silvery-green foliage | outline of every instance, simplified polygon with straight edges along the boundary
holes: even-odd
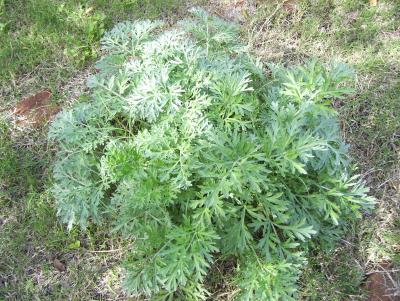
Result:
[[[91,99],[59,114],[48,136],[59,144],[58,159],[54,168],[54,193],[60,218],[71,228],[75,224],[85,228],[90,223],[100,223],[104,218],[112,222],[115,231],[135,239],[135,245],[127,259],[125,288],[132,293],[160,300],[205,300],[209,294],[204,283],[215,258],[233,258],[237,264],[232,281],[238,288],[237,300],[294,300],[296,296],[296,282],[308,252],[315,244],[327,244],[340,234],[346,222],[360,216],[361,209],[370,209],[374,203],[357,176],[353,176],[347,149],[340,136],[340,128],[331,103],[334,98],[342,98],[351,91],[342,83],[353,76],[348,66],[338,64],[325,67],[315,62],[294,69],[270,64],[271,76],[265,77],[262,64],[247,54],[246,49],[240,42],[237,26],[209,15],[201,9],[193,9],[193,19],[183,21],[172,30],[164,31],[162,22],[140,21],[120,23],[102,39],[104,56],[97,65],[99,71],[87,82],[92,92]]]

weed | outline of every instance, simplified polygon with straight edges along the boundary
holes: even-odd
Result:
[[[382,260],[386,260],[396,262],[399,242],[398,223],[400,212],[398,205],[398,184],[399,179],[398,168],[400,118],[397,113],[400,109],[399,93],[400,89],[400,81],[398,77],[400,70],[400,40],[397,32],[400,25],[400,7],[397,1],[380,1],[378,6],[370,7],[366,1],[311,1],[299,1],[296,11],[289,12],[282,9],[276,10],[277,2],[265,4],[247,24],[250,33],[255,32],[265,23],[265,28],[260,32],[258,37],[250,37],[255,52],[266,60],[273,60],[286,63],[302,61],[311,56],[324,61],[341,60],[355,67],[357,71],[356,94],[346,101],[339,101],[335,105],[339,112],[345,139],[350,143],[352,153],[380,201],[375,215],[366,217],[365,221],[354,225],[355,230],[349,235],[353,246],[344,248],[338,246],[335,257],[322,253],[316,255],[315,261],[311,260],[302,279],[302,293],[305,300],[359,300],[362,295],[358,288],[363,280],[360,276]],[[356,260],[345,260],[348,253],[352,253]],[[322,270],[318,269],[321,262],[331,268]]]
[[[115,264],[122,258],[120,248],[131,242],[115,240],[107,230],[100,231],[93,227],[84,232],[73,229],[68,233],[58,222],[53,201],[47,190],[48,182],[47,170],[51,164],[53,153],[43,138],[46,128],[35,131],[20,131],[7,119],[1,119],[0,128],[0,300],[81,300],[104,299],[113,300],[126,297],[119,286],[121,279],[120,269]],[[51,89],[55,101],[64,101],[68,104],[80,94],[90,69],[82,71],[98,54],[98,42],[104,31],[117,20],[145,17],[149,14],[154,18],[179,8],[183,2],[168,0],[164,6],[164,1],[146,1],[145,5],[138,1],[126,0],[117,2],[101,0],[85,1],[29,0],[0,0],[0,111],[12,107],[20,98],[44,89]],[[67,267],[66,272],[59,272],[53,266],[53,258],[59,258]]]

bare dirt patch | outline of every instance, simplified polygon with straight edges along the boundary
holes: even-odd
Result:
[[[384,262],[379,265],[377,269],[368,276],[366,286],[367,291],[368,289],[369,295],[367,301],[400,301],[400,289],[398,281],[396,278],[396,269],[393,269],[393,266],[389,263]]]
[[[23,99],[16,105],[13,111],[13,114],[16,119],[16,124],[19,125],[31,127],[31,126],[36,127],[43,125],[52,119],[54,115],[60,111],[60,106],[51,102],[52,95],[50,91],[44,90]]]

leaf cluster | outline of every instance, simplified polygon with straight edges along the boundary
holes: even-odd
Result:
[[[156,300],[205,300],[209,294],[204,281],[215,259],[235,258],[237,265],[231,281],[239,287],[238,300],[295,300],[296,282],[308,251],[315,244],[330,245],[342,232],[344,224],[361,215],[360,210],[372,208],[373,201],[357,176],[353,176],[346,144],[342,141],[336,114],[331,105],[332,99],[345,97],[351,91],[342,84],[353,76],[348,66],[340,64],[325,67],[315,62],[294,68],[270,65],[271,76],[266,77],[262,64],[252,57],[240,42],[238,28],[199,9],[193,9],[193,18],[179,23],[173,30],[164,31],[162,22],[140,21],[120,23],[101,40],[105,56],[96,64],[99,72],[88,81],[92,96],[90,101],[77,104],[70,110],[62,112],[52,125],[49,137],[59,143],[58,160],[54,168],[54,195],[57,201],[59,217],[71,228],[75,223],[84,228],[91,222],[112,221],[115,231],[137,240],[127,260],[125,286],[132,294],[150,296]]]

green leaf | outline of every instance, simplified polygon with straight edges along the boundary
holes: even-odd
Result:
[[[75,224],[84,229],[93,222],[106,231],[135,241],[133,247],[126,250],[124,286],[128,292],[142,299],[161,300],[205,300],[210,297],[206,283],[215,262],[228,261],[232,271],[230,275],[237,300],[290,301],[296,298],[296,284],[309,251],[316,247],[332,246],[333,239],[340,236],[348,221],[360,216],[362,211],[372,209],[374,202],[360,179],[353,175],[347,147],[342,139],[337,114],[331,105],[332,99],[345,97],[351,91],[345,83],[352,78],[352,71],[343,63],[326,66],[314,61],[298,67],[286,67],[271,65],[269,75],[241,42],[237,25],[210,15],[200,8],[193,8],[193,17],[165,31],[162,22],[145,20],[119,23],[101,39],[103,56],[97,65],[99,71],[88,80],[91,96],[60,113],[50,127],[49,141],[58,145],[53,172],[52,190],[60,219],[71,229]],[[89,24],[88,33],[92,38],[102,32],[97,23],[103,16],[98,16]],[[73,54],[90,55],[90,49],[85,48]],[[68,245],[71,250],[80,248],[80,241]]]
[[[79,240],[76,241],[68,245],[68,249],[72,250],[76,250],[80,248],[80,244],[81,245]]]

